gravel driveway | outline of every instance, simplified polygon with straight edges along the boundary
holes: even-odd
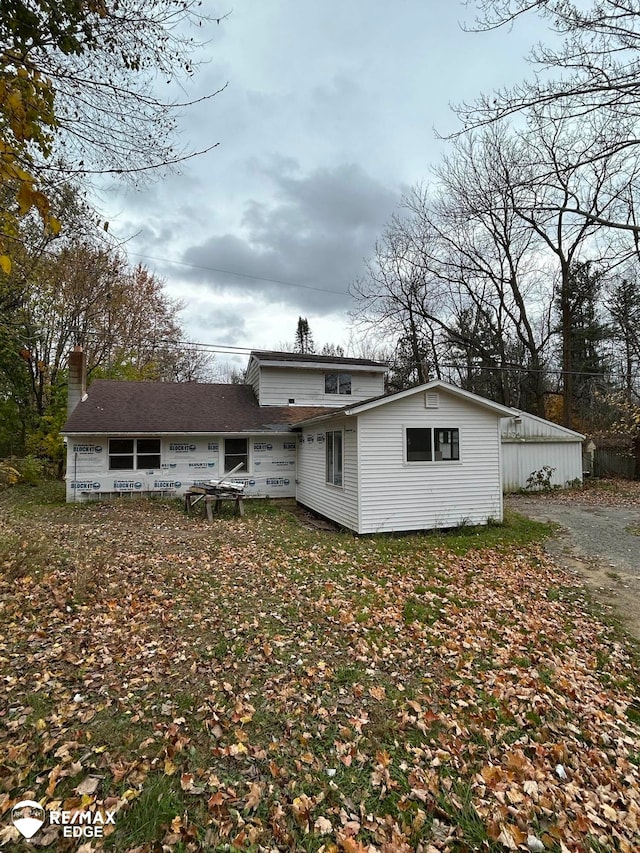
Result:
[[[556,522],[563,530],[546,543],[547,550],[561,564],[579,573],[586,584],[602,602],[614,608],[632,633],[640,640],[640,483],[609,484],[607,488],[594,482],[581,492],[561,492],[532,496],[522,495],[508,496],[505,506],[536,520]]]

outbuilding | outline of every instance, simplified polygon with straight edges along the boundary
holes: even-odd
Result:
[[[542,485],[553,487],[565,487],[583,482],[583,443],[585,435],[529,413],[513,410],[510,417],[503,419],[501,430],[503,451],[502,456],[503,488],[506,493],[530,488]]]

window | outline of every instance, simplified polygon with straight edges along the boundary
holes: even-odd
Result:
[[[343,482],[343,440],[342,431],[339,430],[335,431],[330,431],[326,433],[326,477],[327,483],[337,486],[342,486]]]
[[[406,462],[432,462],[459,460],[459,430],[455,428],[406,428]]]
[[[434,429],[435,439],[435,457],[436,461],[445,460],[459,460],[459,433],[458,429]]]
[[[407,428],[406,433],[407,461],[432,461],[432,433],[431,429],[417,428]]]
[[[242,467],[238,469],[238,473],[244,471],[248,471],[248,438],[230,438],[225,440],[224,447],[225,452],[224,461],[224,473],[229,472],[242,462]]]
[[[160,449],[160,439],[137,439],[137,461],[136,468],[141,469],[161,468]]]
[[[330,394],[351,395],[351,374],[339,373],[327,373],[325,376],[325,393]]]
[[[161,439],[109,439],[109,470],[126,470],[157,469],[161,467]]]

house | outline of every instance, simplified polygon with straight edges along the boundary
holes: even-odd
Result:
[[[530,487],[529,478],[548,469],[548,484],[553,487],[564,487],[583,481],[583,442],[586,436],[575,431],[528,413],[513,410],[511,417],[503,419],[501,431],[502,436],[503,488],[505,492],[512,492]]]
[[[69,357],[68,418],[62,430],[67,446],[67,501],[78,501],[127,493],[181,495],[192,485],[217,478],[238,465],[243,465],[233,479],[244,484],[248,496],[296,497],[297,435],[291,430],[299,421],[344,405],[345,400],[358,401],[383,393],[386,365],[371,360],[266,352],[252,352],[247,373],[250,382],[245,385],[190,383],[160,383],[96,380],[87,395],[84,353],[78,347]]]
[[[370,360],[271,352],[253,352],[249,360],[246,385],[96,381],[86,394],[82,351],[70,355],[69,417],[62,431],[67,443],[67,500],[87,500],[93,497],[139,493],[181,495],[190,486],[216,478],[240,464],[235,480],[244,483],[248,496],[289,497],[358,533],[408,530],[485,523],[489,518],[502,519],[501,450],[500,419],[513,416],[512,410],[438,380],[396,394],[384,395],[385,364]]]

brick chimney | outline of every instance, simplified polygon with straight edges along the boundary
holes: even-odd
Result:
[[[70,416],[78,404],[86,395],[86,356],[81,346],[75,346],[73,350],[69,355],[68,364],[68,383],[67,406],[67,416]]]

